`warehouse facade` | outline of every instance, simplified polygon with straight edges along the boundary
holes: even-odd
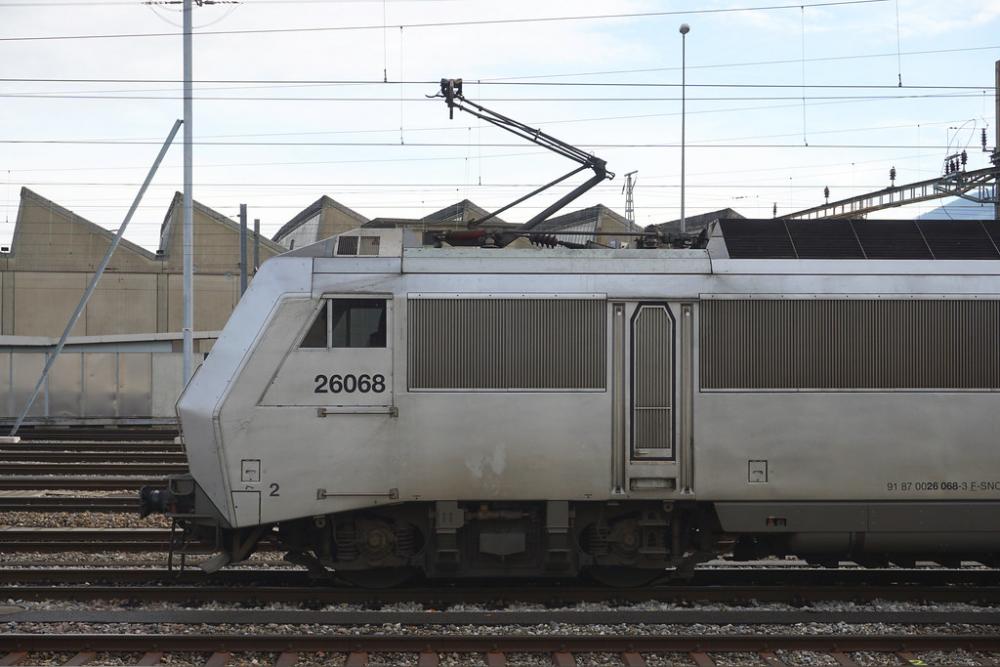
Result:
[[[28,189],[22,188],[15,232],[8,252],[0,253],[0,335],[37,336],[59,336],[113,239],[114,233],[91,222]],[[75,336],[176,332],[182,329],[182,196],[177,192],[163,221],[159,249],[154,253],[123,239],[78,323],[71,333]],[[240,297],[240,228],[234,221],[196,202],[194,206],[195,257],[194,328],[198,331],[220,330]],[[263,237],[258,241],[261,261],[285,251],[283,247]],[[252,231],[245,259],[249,275],[253,275],[252,237]]]
[[[22,188],[12,245],[0,252],[0,336],[59,336],[111,242],[115,234],[26,188]],[[182,326],[182,194],[177,192],[161,224],[159,247],[154,253],[123,238],[71,336],[95,336],[181,332]],[[209,332],[221,330],[239,299],[241,261],[253,276],[253,231],[248,231],[247,256],[240,258],[240,227],[233,220],[195,201],[194,206],[194,331]],[[466,199],[419,218],[368,218],[324,194],[282,226],[272,239],[258,238],[260,260],[361,227],[401,227],[414,230],[466,228],[469,223],[487,217],[488,211]],[[532,230],[571,242],[615,245],[621,238],[614,235],[639,230],[622,216],[601,204],[547,219]],[[483,226],[516,229],[519,225],[493,217]],[[206,338],[198,351],[207,351],[212,341]]]

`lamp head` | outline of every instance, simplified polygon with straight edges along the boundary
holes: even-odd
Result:
[[[688,24],[684,23],[680,25],[679,31],[682,35],[686,35],[690,30],[690,26]]]

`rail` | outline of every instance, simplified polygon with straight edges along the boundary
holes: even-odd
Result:
[[[346,665],[363,666],[369,664],[369,654],[410,653],[419,655],[417,665],[439,665],[440,654],[485,654],[487,665],[506,665],[508,653],[546,653],[555,665],[576,665],[575,655],[594,652],[618,654],[625,665],[639,667],[647,664],[643,654],[684,653],[698,666],[716,665],[711,654],[755,653],[766,665],[785,666],[779,651],[813,651],[833,657],[840,665],[855,665],[849,653],[868,652],[898,656],[908,664],[917,664],[917,652],[966,650],[988,652],[1000,650],[1000,637],[991,634],[859,635],[706,635],[702,634],[614,636],[602,635],[515,635],[493,636],[450,634],[407,636],[398,635],[268,634],[247,635],[223,634],[34,634],[16,633],[0,635],[0,651],[7,652],[2,664],[17,664],[31,651],[54,651],[75,653],[66,664],[86,664],[99,652],[144,653],[139,664],[157,664],[165,653],[190,652],[210,652],[209,665],[225,665],[233,653],[277,653],[274,666],[290,666],[312,653],[347,653]]]

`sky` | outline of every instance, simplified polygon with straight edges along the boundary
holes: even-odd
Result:
[[[1000,58],[1000,1],[964,0],[944,6],[939,0],[816,0],[794,5],[780,0],[548,0],[246,0],[194,9],[194,199],[234,219],[242,202],[268,235],[324,193],[368,217],[420,217],[464,198],[494,209],[572,169],[576,164],[460,112],[451,120],[443,100],[432,98],[442,77],[465,79],[465,96],[599,156],[616,175],[575,202],[569,210],[600,203],[624,213],[624,173],[639,171],[634,193],[637,222],[642,225],[676,219],[680,213],[682,45],[685,53],[686,214],[731,207],[748,217],[768,218],[822,203],[825,186],[835,200],[888,186],[892,166],[900,183],[938,177],[946,154],[967,149],[970,169],[988,166],[979,135],[987,127],[990,148],[995,144],[994,62]],[[117,228],[174,120],[181,117],[182,48],[179,5],[125,0],[0,0],[0,243],[10,243],[23,186],[105,227]],[[125,236],[152,250],[169,201],[182,184],[182,149],[177,138]],[[503,214],[506,221],[523,222],[585,175]],[[910,219],[939,205],[933,202],[878,215]],[[692,27],[682,44],[681,22]]]

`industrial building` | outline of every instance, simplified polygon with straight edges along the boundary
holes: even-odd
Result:
[[[0,256],[0,335],[58,337],[112,240],[114,233],[23,187],[12,243]],[[177,192],[162,222],[159,247],[154,253],[123,238],[72,336],[179,332],[182,327],[182,195]],[[214,210],[194,202],[195,331],[220,330],[240,297],[240,226]],[[253,244],[257,242],[261,262],[286,250],[267,238],[251,239],[243,262],[253,274]]]
[[[182,194],[176,193],[162,221],[158,247],[154,252],[123,239],[28,415],[29,423],[172,423],[174,402],[183,384],[181,372],[182,285]],[[22,410],[48,356],[112,241],[115,234],[27,188],[22,188],[12,243],[0,250],[0,423],[9,421]],[[464,229],[470,222],[484,219],[490,212],[466,199],[420,218],[369,218],[324,195],[284,224],[271,240],[248,232],[247,253],[240,257],[240,224],[204,205],[194,202],[194,343],[196,367],[208,353],[240,297],[240,271],[244,265],[251,279],[255,271],[255,250],[260,263],[286,251],[357,228]],[[601,204],[545,220],[533,229],[571,243],[593,241],[611,247],[622,239],[614,234],[639,230],[621,215]],[[483,225],[493,228],[518,228],[515,224],[494,216]]]
[[[13,242],[0,253],[0,336],[58,337],[115,234],[27,188],[22,188]],[[466,199],[420,218],[378,218],[370,219],[324,194],[287,222],[271,239],[248,232],[247,256],[240,258],[240,227],[233,220],[195,201],[194,206],[194,330],[209,333],[221,329],[239,298],[241,261],[253,277],[255,243],[260,263],[278,254],[358,227],[423,229],[434,228],[464,228],[469,222],[483,219],[490,212]],[[75,337],[179,332],[182,327],[182,195],[178,191],[169,206],[161,225],[159,246],[155,252],[123,239],[86,310],[71,334]],[[533,229],[566,241],[614,245],[618,234],[639,230],[623,216],[600,204],[543,220]],[[689,219],[689,224],[704,224],[722,217],[739,217],[728,209]],[[514,228],[519,226],[494,216],[486,223],[489,227]],[[211,338],[201,341],[207,353]]]

